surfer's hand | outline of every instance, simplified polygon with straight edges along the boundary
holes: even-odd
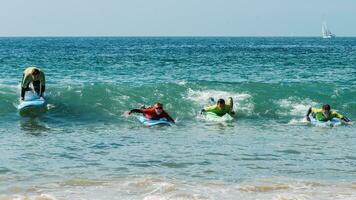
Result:
[[[305,118],[307,121],[311,121],[309,116],[305,116]]]
[[[130,113],[130,111],[125,111],[123,114],[124,117],[129,117]]]
[[[347,123],[352,121],[346,117],[343,117],[342,120]]]

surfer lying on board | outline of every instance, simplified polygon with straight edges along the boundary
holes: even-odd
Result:
[[[133,109],[127,112],[128,116],[129,115],[133,113],[142,113],[144,116],[145,117],[149,119],[158,120],[162,118],[166,118],[169,122],[175,123],[175,122],[171,116],[164,110],[163,109],[163,104],[156,102],[153,107],[137,109]]]
[[[235,115],[235,113],[233,110],[233,101],[232,97],[229,97],[226,103],[224,99],[219,99],[216,104],[211,106],[206,107],[200,111],[202,115],[204,112],[210,112],[214,113],[219,116],[222,116],[226,114]]]
[[[33,67],[28,67],[28,68],[24,70],[21,85],[21,100],[24,100],[25,92],[28,91],[33,90],[29,87],[30,83],[32,83],[33,87],[33,89],[39,96],[39,97],[43,99],[43,94],[45,91],[45,74],[39,68]]]
[[[310,119],[309,115],[311,114],[313,117],[314,118],[319,121],[328,121],[334,119],[332,118],[337,118],[342,120],[346,122],[350,122],[350,119],[340,114],[333,110],[331,110],[331,106],[328,104],[324,104],[321,109],[310,107],[305,117],[307,121],[310,121]]]

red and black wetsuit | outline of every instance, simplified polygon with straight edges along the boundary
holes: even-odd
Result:
[[[146,108],[142,109],[134,109],[130,111],[133,112],[141,113],[147,118],[155,120],[158,120],[162,118],[166,118],[169,121],[174,122],[173,118],[165,111],[163,109],[162,111],[158,116],[156,112],[155,113],[155,108]]]

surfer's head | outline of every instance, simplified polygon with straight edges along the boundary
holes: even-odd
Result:
[[[153,107],[154,107],[156,114],[159,115],[162,113],[163,109],[163,104],[162,104],[158,102],[156,102]]]
[[[225,105],[225,100],[223,99],[219,99],[217,102],[217,107],[220,109],[224,109]]]
[[[331,110],[331,106],[328,104],[326,104],[322,106],[322,110],[325,111],[330,111]]]
[[[331,108],[332,107],[328,104],[326,104],[322,106],[322,111],[325,116],[325,117],[329,117],[330,112]]]
[[[31,73],[33,80],[38,80],[39,79],[39,75],[40,73],[39,69],[35,68],[33,68],[31,72]]]

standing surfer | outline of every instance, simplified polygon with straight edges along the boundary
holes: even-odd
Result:
[[[36,67],[28,67],[28,68],[24,70],[21,85],[21,100],[24,100],[26,90],[27,91],[34,90],[39,96],[42,100],[43,99],[43,95],[45,91],[45,75],[43,71]],[[28,86],[32,83],[33,88],[32,89]]]

